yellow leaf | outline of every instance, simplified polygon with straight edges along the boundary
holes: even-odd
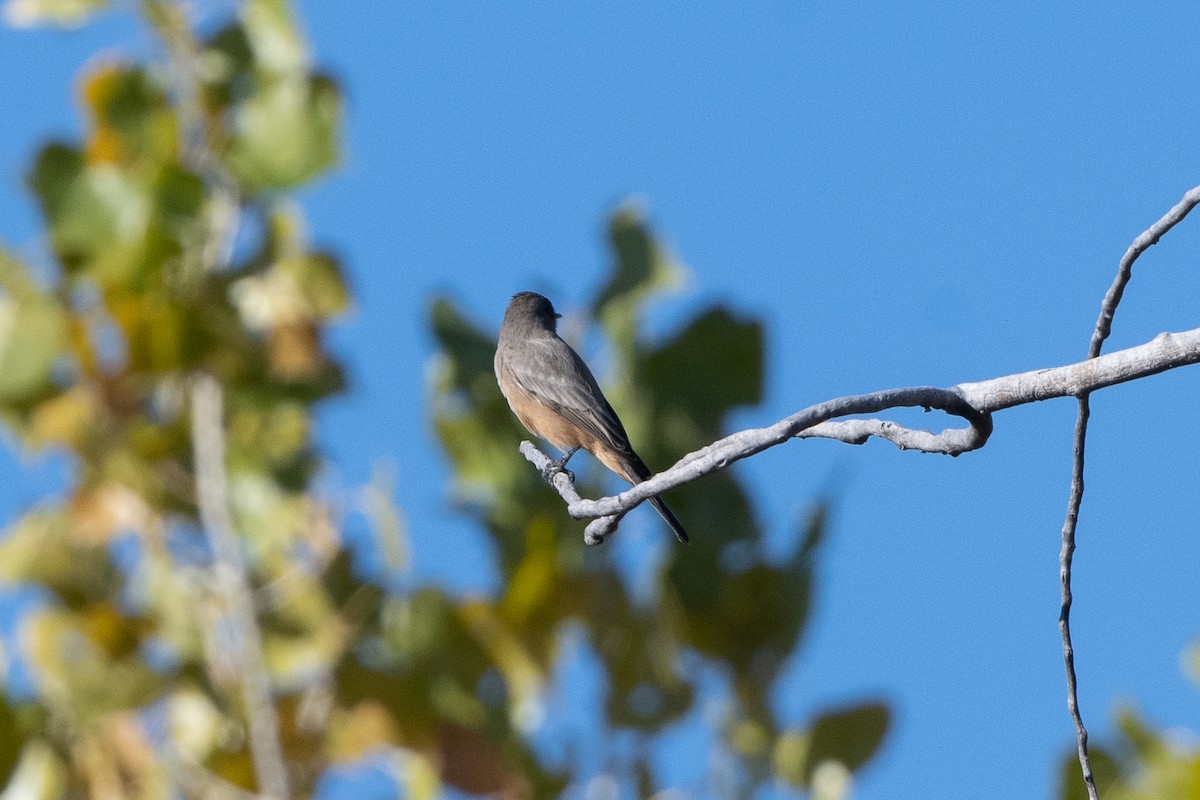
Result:
[[[335,711],[330,720],[327,745],[330,758],[335,761],[358,759],[372,751],[384,746],[394,745],[400,741],[399,730],[396,721],[383,705],[373,700],[365,700],[348,709]]]
[[[62,445],[75,449],[79,449],[95,424],[97,412],[94,398],[86,387],[78,386],[39,404],[32,414],[32,438],[35,445]]]

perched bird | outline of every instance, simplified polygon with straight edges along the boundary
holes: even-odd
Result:
[[[514,413],[529,431],[564,451],[564,456],[553,464],[560,470],[580,447],[591,453],[613,472],[635,485],[651,477],[652,473],[633,448],[622,424],[584,361],[556,332],[558,315],[547,298],[534,292],[519,292],[512,297],[503,318],[494,364],[499,386]],[[689,542],[688,533],[659,496],[648,501],[669,525],[681,542]]]

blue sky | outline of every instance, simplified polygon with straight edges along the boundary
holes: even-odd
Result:
[[[1075,361],[1084,355],[1102,296],[1128,243],[1200,180],[1197,146],[1200,4],[1104,3],[1101,8],[1055,3],[899,3],[610,4],[566,11],[558,4],[307,3],[299,4],[320,62],[342,81],[348,101],[346,162],[302,198],[316,240],[344,257],[359,305],[335,334],[349,362],[355,391],[325,408],[320,429],[336,483],[363,483],[378,460],[397,463],[397,496],[412,529],[419,571],[464,591],[495,583],[475,532],[445,504],[445,465],[424,426],[430,340],[424,314],[433,293],[448,293],[493,328],[513,291],[538,288],[567,310],[589,298],[606,275],[603,219],[623,197],[636,196],[690,275],[681,290],[656,302],[651,332],[658,336],[713,301],[764,317],[769,327],[767,402],[738,416],[742,426],[763,424],[826,398],[902,385],[946,385]],[[740,465],[776,534],[786,530],[827,486],[838,498],[810,637],[776,693],[781,716],[794,722],[831,703],[882,694],[897,708],[895,732],[857,785],[857,798],[1050,796],[1059,758],[1072,747],[1057,630],[1057,555],[1068,486],[1074,403],[1062,400],[1002,412],[986,449],[954,459],[900,452],[888,444],[792,443]],[[1084,714],[1098,742],[1106,739],[1116,707],[1131,703],[1159,727],[1200,727],[1200,695],[1182,669],[1181,654],[1197,640],[1200,581],[1198,370],[1192,367],[1096,395],[1076,575],[1076,649]],[[67,97],[78,68],[99,49],[138,49],[138,30],[117,18],[72,34],[0,31],[0,239],[20,249],[36,247],[37,218],[20,180],[40,139],[79,128]],[[1108,347],[1112,350],[1198,324],[1200,219],[1188,220],[1140,261]],[[62,481],[61,463],[4,453],[0,511],[6,521]]]

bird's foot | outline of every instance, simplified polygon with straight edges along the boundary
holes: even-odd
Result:
[[[575,474],[566,468],[566,464],[579,448],[575,447],[566,452],[560,459],[550,461],[546,468],[542,470],[542,476],[547,483],[553,485],[553,479],[557,474],[562,473],[566,474],[569,480],[574,484],[575,478]]]
[[[553,485],[554,478],[560,473],[565,474],[573,484],[575,480],[575,474],[564,466],[561,460],[556,460],[549,463],[541,472],[543,479],[549,484]]]

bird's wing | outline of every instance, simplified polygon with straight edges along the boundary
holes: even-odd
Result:
[[[528,367],[513,371],[513,376],[522,387],[549,408],[621,454],[636,458],[622,424],[600,389],[594,377],[582,359],[562,339],[556,338],[531,341],[525,351]]]

